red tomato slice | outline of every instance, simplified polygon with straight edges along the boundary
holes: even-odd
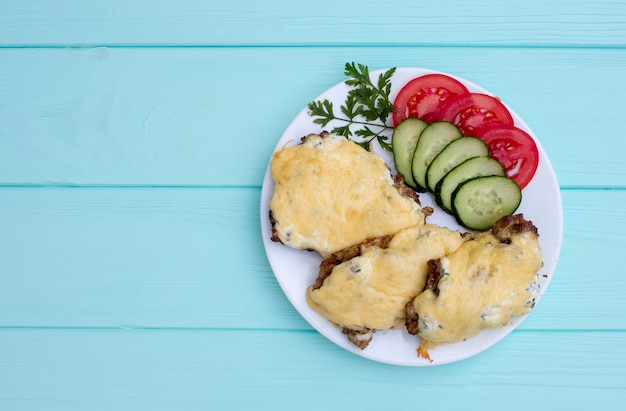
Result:
[[[443,74],[428,74],[416,78],[407,83],[400,91],[394,102],[393,121],[394,127],[408,117],[419,118],[429,123],[433,121],[434,114],[438,112],[446,101],[451,97],[460,94],[468,93],[467,88],[461,83],[455,79]]]
[[[468,93],[450,98],[442,109],[437,121],[448,121],[454,123],[461,131],[466,136],[473,136],[481,130],[497,126],[513,126],[514,121],[508,109],[496,98],[489,95],[478,93]]]
[[[504,168],[507,176],[512,179],[523,189],[532,179],[537,169],[539,160],[539,153],[535,142],[531,136],[518,127],[496,127],[482,130],[476,136],[484,141],[489,147],[490,156],[500,162]]]

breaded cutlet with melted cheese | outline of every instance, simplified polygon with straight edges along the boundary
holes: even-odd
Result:
[[[418,202],[402,194],[392,178],[390,170],[382,158],[342,136],[324,133],[322,135],[312,134],[303,138],[301,144],[284,148],[273,154],[270,167],[275,186],[270,202],[270,218],[273,228],[273,239],[293,248],[313,250],[326,257],[335,252],[370,239],[394,234],[402,229],[424,223],[424,215]]]
[[[399,232],[385,244],[365,245],[357,248],[346,257],[334,255],[322,263],[320,273],[317,283],[307,289],[307,301],[316,312],[341,327],[344,334],[356,345],[362,349],[368,345],[372,337],[371,331],[404,326],[405,319],[405,307],[425,286],[428,270],[427,262],[432,259],[439,258],[451,253],[463,244],[466,240],[460,232],[430,224],[425,224],[409,228]]]

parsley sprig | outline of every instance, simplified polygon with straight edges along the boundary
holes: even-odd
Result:
[[[344,104],[340,106],[341,115],[336,115],[334,110],[333,103],[327,99],[320,101],[313,101],[308,104],[309,114],[314,118],[313,122],[325,127],[332,121],[338,121],[345,124],[335,127],[330,131],[335,134],[339,134],[349,138],[355,135],[359,137],[357,143],[369,150],[371,142],[375,139],[379,142],[380,146],[386,150],[391,151],[390,137],[382,133],[393,128],[387,125],[387,120],[394,107],[389,98],[391,87],[391,78],[395,72],[395,68],[390,69],[379,75],[376,84],[373,83],[367,65],[358,64],[346,62],[344,74],[349,77],[344,83],[351,87],[348,93]],[[356,131],[351,130],[353,125],[357,126]]]

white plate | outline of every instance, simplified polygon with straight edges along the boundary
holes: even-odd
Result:
[[[274,185],[268,166],[262,187],[260,216],[263,241],[270,264],[277,280],[289,300],[299,313],[318,331],[330,340],[350,352],[383,363],[411,366],[425,366],[443,364],[458,361],[472,356],[492,346],[516,328],[526,316],[514,319],[509,326],[484,331],[475,337],[459,343],[440,346],[429,351],[432,362],[417,356],[418,337],[410,335],[403,329],[377,331],[368,347],[362,351],[348,341],[341,331],[311,309],[306,302],[305,292],[307,287],[315,282],[321,258],[316,253],[292,249],[271,241],[271,227],[268,216],[270,198],[273,192]],[[539,302],[549,283],[555,270],[561,248],[562,236],[562,207],[559,187],[551,164],[542,146],[529,128],[517,114],[508,107],[515,121],[515,125],[529,133],[536,140],[540,156],[538,169],[533,179],[523,191],[523,200],[517,212],[521,212],[538,227],[540,244],[542,248],[544,264],[539,276],[540,291],[536,301]],[[300,138],[310,133],[318,133],[324,130],[319,125],[314,124],[305,107],[287,128],[277,144],[275,150],[299,143]],[[392,78],[392,91],[389,98],[393,101],[402,86],[415,77],[436,72],[432,70],[413,68],[398,68]],[[423,206],[432,206],[436,212],[427,219],[428,222],[464,231],[451,216],[442,211],[434,202],[431,194],[420,194],[420,200]],[[315,100],[330,99],[337,111],[344,102],[349,87],[341,82],[320,95]],[[463,83],[471,91],[494,95],[477,85],[456,76],[452,76]],[[387,152],[379,151],[392,169],[396,173],[391,156]],[[371,72],[372,79],[376,79],[384,70]],[[324,129],[330,131],[335,125],[331,122]]]

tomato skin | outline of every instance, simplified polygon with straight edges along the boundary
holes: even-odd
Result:
[[[516,127],[508,126],[504,127],[493,127],[489,129],[484,129],[475,135],[486,143],[489,149],[490,156],[500,162],[504,168],[507,176],[515,181],[521,189],[526,187],[533,177],[537,169],[539,161],[539,155],[537,146],[533,138],[524,131]]]
[[[462,133],[467,136],[474,136],[482,130],[494,127],[506,127],[514,125],[514,120],[509,111],[500,100],[490,95],[479,93],[468,93],[452,97],[441,110],[437,119],[439,121],[449,121],[458,126]]]
[[[392,114],[394,127],[408,117],[419,118],[429,123],[433,121],[435,117],[447,100],[456,95],[468,93],[468,89],[459,81],[449,76],[442,74],[428,74],[413,79],[406,84],[399,92],[394,102],[395,109]]]

